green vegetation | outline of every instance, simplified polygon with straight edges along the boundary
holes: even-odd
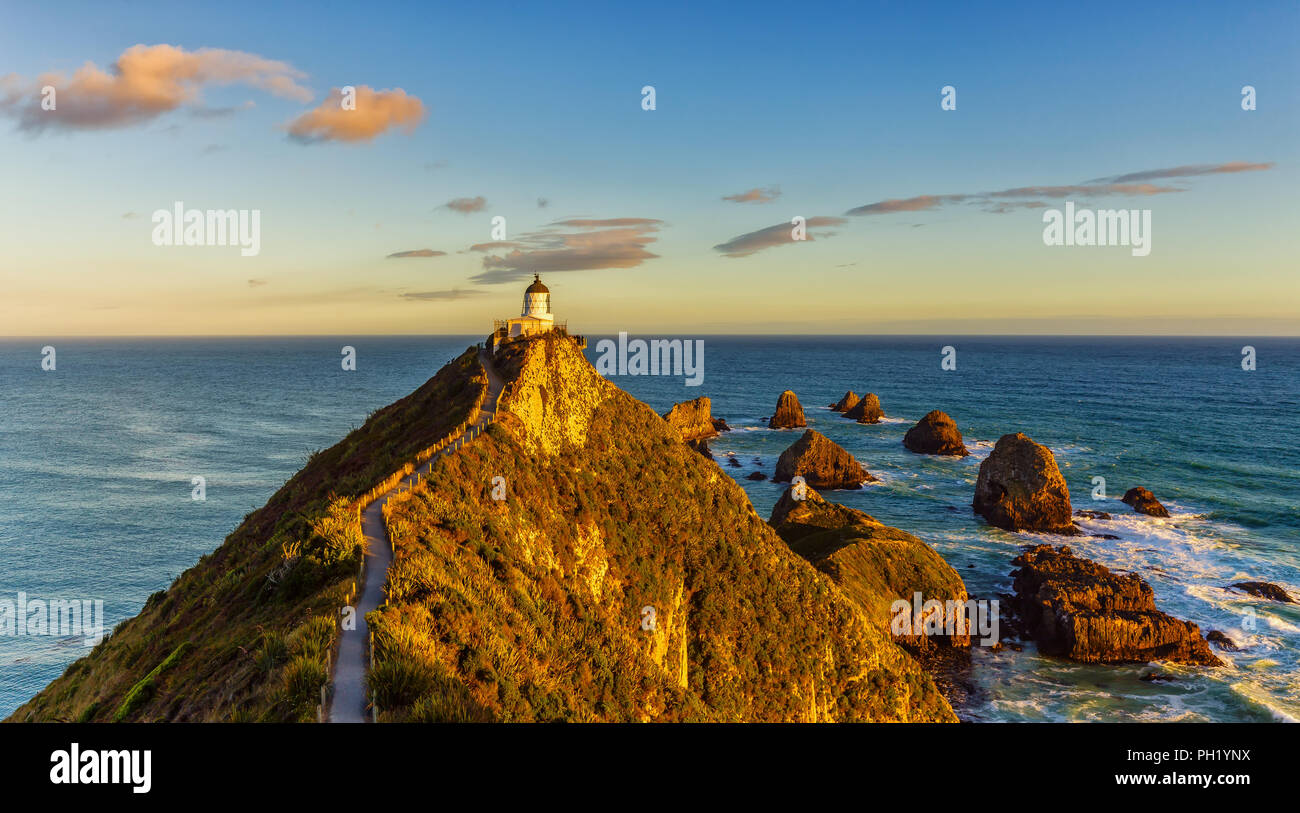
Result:
[[[114,632],[9,718],[13,720],[149,721],[168,720],[312,721],[335,640],[337,615],[357,575],[363,549],[355,500],[468,417],[482,396],[487,383],[472,347],[412,394],[380,410],[335,446],[318,452],[262,508],[250,514],[216,551],[203,557],[168,588],[149,597],[139,615],[120,624]]]
[[[953,720],[952,712],[925,673],[824,576],[791,551],[753,511],[742,490],[715,465],[688,448],[651,409],[601,380],[572,347],[554,337],[510,344],[497,365],[512,383],[502,419],[468,447],[436,463],[429,478],[404,500],[392,502],[389,526],[397,554],[388,585],[389,604],[370,618],[377,639],[371,680],[384,717],[391,720],[614,721]],[[506,501],[492,500],[492,480],[501,475],[509,486]],[[655,608],[655,630],[642,629],[643,607]]]

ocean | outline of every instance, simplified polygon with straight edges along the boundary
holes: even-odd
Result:
[[[1024,651],[975,649],[970,677],[974,691],[958,715],[972,721],[1263,721],[1300,719],[1300,607],[1258,599],[1223,588],[1244,579],[1275,582],[1300,596],[1300,339],[1064,337],[705,337],[703,384],[687,387],[682,376],[613,376],[613,382],[658,410],[703,394],[734,429],[710,443],[714,454],[766,518],[783,486],[743,479],[755,469],[771,476],[778,456],[801,432],[764,427],[782,389],[797,391],[810,425],[838,442],[881,480],[862,489],[824,495],[922,537],[948,560],[980,599],[1010,592],[1011,559],[1029,542],[1061,543],[1114,569],[1137,572],[1153,586],[1159,609],[1232,636],[1242,650],[1219,653],[1229,666],[1206,670],[1163,665],[1084,666]],[[102,600],[107,630],[137,612],[145,600],[212,549],[304,463],[311,451],[330,446],[375,410],[409,393],[479,337],[256,338],[0,340],[0,600]],[[1086,529],[1120,538],[1024,536],[990,528],[969,510],[977,469],[998,437],[1020,430],[1053,450],[1077,508],[1109,511],[1112,520],[1080,520]],[[82,636],[0,636],[0,717],[9,713],[89,650]],[[955,418],[973,454],[964,460],[913,455],[900,446],[905,429],[931,409],[943,409]],[[825,409],[848,389],[877,393],[887,418],[878,425],[859,425]],[[1150,488],[1174,516],[1158,520],[1133,512],[1118,499],[1135,484]],[[356,371],[341,369],[343,345],[356,348]],[[42,371],[42,347],[56,347],[56,370]],[[956,370],[940,369],[943,346],[956,348]],[[1241,369],[1244,345],[1255,347],[1257,370]],[[1093,499],[1094,477],[1105,478],[1106,500]],[[1175,679],[1154,683],[1139,678],[1155,670]],[[196,476],[203,478],[204,501],[193,500]],[[595,361],[598,336],[589,336],[588,357]],[[725,465],[732,452],[743,466]]]

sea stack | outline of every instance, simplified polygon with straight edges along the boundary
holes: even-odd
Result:
[[[662,417],[680,432],[684,440],[689,441],[708,439],[718,435],[716,423],[711,416],[711,400],[706,397],[700,397],[687,402],[675,403],[671,410]]]
[[[879,423],[884,416],[878,396],[873,393],[866,393],[855,405],[844,413],[844,417],[853,419],[860,423],[869,424]]]
[[[808,429],[802,437],[783,452],[779,458],[773,480],[779,482],[790,482],[794,476],[802,476],[807,484],[815,488],[830,489],[859,489],[863,483],[877,480],[855,460],[851,454],[817,431]]]
[[[1021,433],[1005,435],[999,439],[990,455],[980,465],[972,507],[975,513],[981,514],[989,524],[1012,531],[1032,531],[1076,535],[1080,532],[1072,523],[1069,492],[1051,451]]]
[[[858,395],[851,390],[846,392],[840,400],[829,407],[832,411],[843,413],[851,409],[858,403],[860,399]]]
[[[1170,513],[1155,497],[1152,492],[1143,487],[1133,487],[1126,492],[1121,501],[1131,507],[1138,512],[1157,517],[1169,517]]]
[[[902,443],[910,451],[921,454],[955,456],[966,456],[970,453],[965,446],[960,431],[951,417],[944,412],[933,409],[905,433]]]
[[[1020,568],[1013,573],[1017,608],[1027,633],[1037,641],[1041,652],[1087,663],[1124,663],[1159,661],[1210,666],[1223,666],[1194,622],[1183,621],[1156,610],[1152,587],[1135,574],[1120,575],[1093,561],[1074,556],[1068,547],[1035,546],[1012,561]]]
[[[779,396],[776,409],[768,424],[769,428],[779,429],[790,428],[801,428],[807,425],[802,407],[795,393],[791,390],[786,390]]]

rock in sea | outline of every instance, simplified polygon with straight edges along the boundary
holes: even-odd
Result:
[[[781,429],[786,428],[798,428],[807,426],[802,407],[795,393],[790,390],[785,390],[779,397],[775,413],[770,419],[768,423],[769,428]]]
[[[802,437],[783,452],[778,461],[773,479],[779,482],[790,482],[795,475],[802,476],[810,487],[825,489],[859,489],[863,483],[876,479],[845,450],[817,431],[808,429]]]
[[[1021,433],[1005,435],[999,439],[990,455],[980,464],[972,508],[992,525],[1013,531],[1032,531],[1076,535],[1081,532],[1072,523],[1069,492],[1051,451]]]
[[[904,446],[911,451],[922,454],[957,456],[966,456],[970,454],[965,446],[960,431],[951,417],[939,410],[932,410],[906,432],[902,442]]]

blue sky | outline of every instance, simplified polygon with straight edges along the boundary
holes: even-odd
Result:
[[[463,4],[113,4],[5,4],[0,73],[24,88],[49,71],[68,75],[88,61],[106,71],[132,45],[228,49],[292,65],[311,101],[282,98],[246,84],[204,84],[193,102],[119,127],[20,129],[15,115],[0,117],[9,191],[0,206],[0,275],[11,294],[0,307],[0,334],[475,332],[518,309],[521,283],[481,284],[491,217],[506,216],[509,240],[527,235],[523,265],[557,233],[581,239],[622,227],[616,221],[659,221],[629,235],[646,259],[623,267],[543,268],[558,314],[590,332],[1173,332],[1300,333],[1295,217],[1300,9],[1295,3],[1066,6],[868,3],[736,6],[563,4],[492,8]],[[1269,166],[1249,171],[1166,176],[1151,182],[1179,192],[1098,197],[1095,206],[1153,209],[1153,251],[1140,259],[1122,247],[1044,247],[1040,207],[994,214],[972,201],[863,217],[844,217],[849,209],[882,201],[1065,185],[1171,168],[1223,166],[1235,161]],[[419,100],[426,115],[412,133],[394,127],[363,143],[296,143],[283,127],[345,84],[401,90]],[[160,248],[150,243],[150,213],[178,201],[201,208],[256,208],[262,211],[262,253],[246,259],[226,248]],[[797,216],[844,218],[805,243],[771,246],[744,257],[726,257],[715,246]],[[771,186],[781,193],[768,203],[732,203],[722,197]],[[444,207],[453,198],[485,198],[484,209],[464,215]],[[1257,87],[1258,110],[1240,110],[1241,86]],[[957,88],[957,110],[938,107],[943,85]],[[443,256],[389,260],[388,254],[427,248]],[[657,110],[641,110],[641,86],[655,86]],[[627,255],[620,233],[606,235],[618,256]]]

